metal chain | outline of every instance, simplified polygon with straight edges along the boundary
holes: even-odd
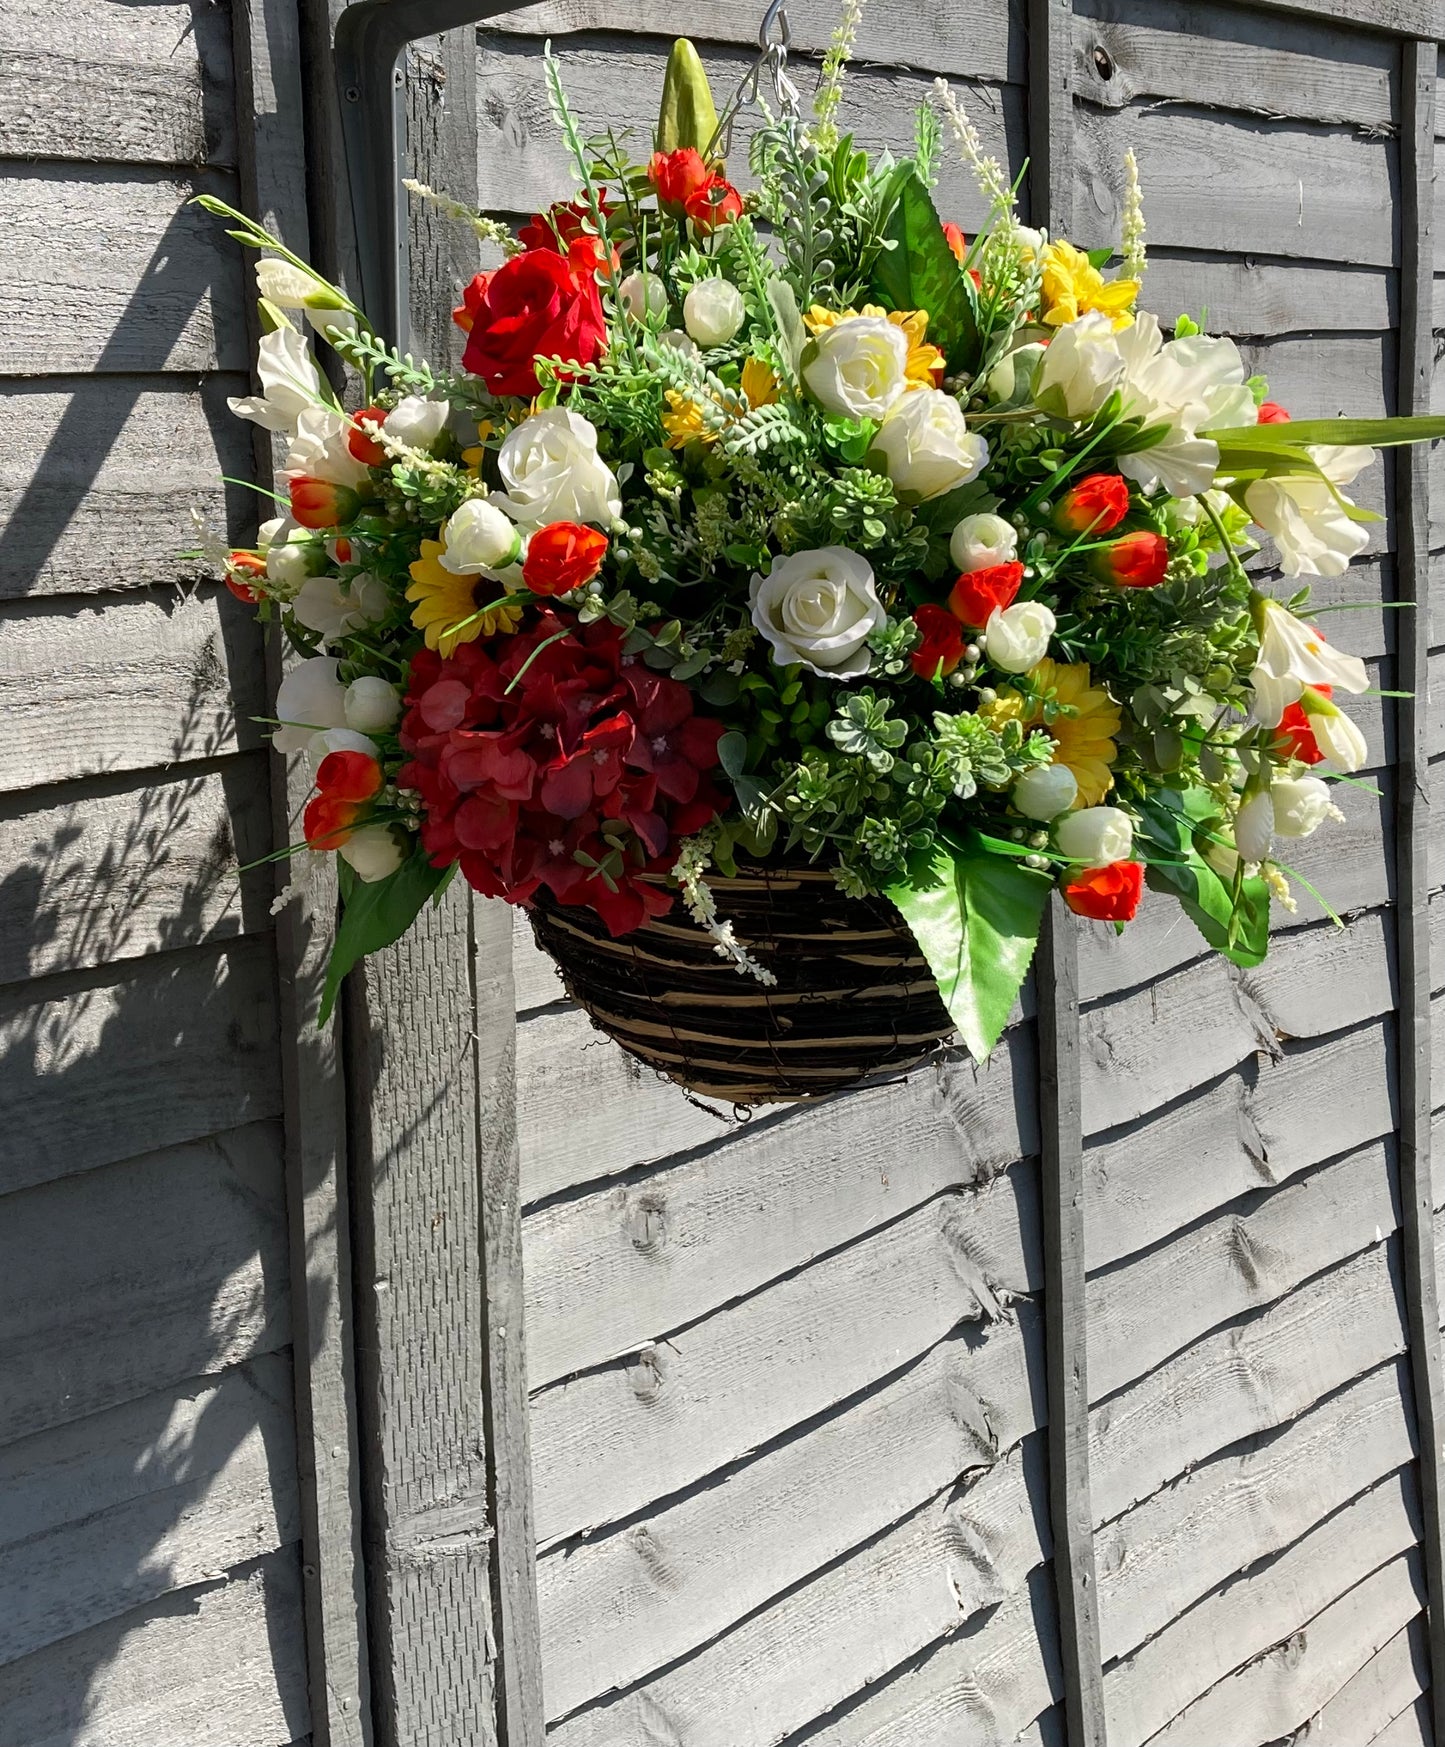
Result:
[[[708,157],[727,157],[731,151],[733,127],[739,113],[745,107],[759,102],[761,81],[764,70],[769,74],[774,98],[781,113],[797,117],[801,111],[801,94],[787,71],[788,52],[793,39],[786,9],[786,0],[770,0],[758,32],[759,54],[728,99],[708,147]]]

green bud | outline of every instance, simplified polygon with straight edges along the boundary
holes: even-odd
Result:
[[[676,39],[667,66],[655,139],[655,149],[666,154],[689,146],[705,154],[717,129],[717,115],[708,79],[696,49],[688,39]]]

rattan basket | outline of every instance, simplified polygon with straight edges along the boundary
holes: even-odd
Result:
[[[880,1071],[914,1064],[952,1034],[953,1027],[923,956],[901,916],[886,900],[845,898],[826,868],[781,866],[740,868],[738,878],[708,875],[719,915],[731,921],[753,955],[777,976],[776,987],[764,987],[715,954],[713,942],[679,907],[620,939],[611,939],[596,913],[539,896],[531,920],[539,943],[557,962],[569,992],[600,1028],[633,1056],[698,1094],[744,1105],[818,1098]]]

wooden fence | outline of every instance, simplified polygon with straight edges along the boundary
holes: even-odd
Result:
[[[255,518],[239,480],[270,468],[223,406],[248,369],[243,266],[215,225],[181,202],[199,188],[242,199],[322,263],[350,270],[322,0],[159,0],[141,7],[0,0],[0,202],[12,261],[0,352],[12,440],[0,455],[0,681],[9,708],[0,761],[0,1747],[902,1747],[1445,1742],[1436,1245],[1445,1170],[1431,1174],[1432,932],[1428,766],[1445,755],[1445,696],[1424,603],[1445,549],[1445,492],[1425,456],[1374,473],[1372,546],[1321,599],[1387,692],[1361,706],[1378,766],[1298,863],[1350,921],[1339,933],[1304,891],[1264,967],[1232,971],[1162,902],[1120,938],[1063,920],[1000,1048],[984,1068],[950,1052],[900,1083],[742,1122],[642,1073],[587,1025],[512,914],[458,892],[348,990],[343,1049],[308,1028],[331,893],[272,920],[266,870],[234,878],[285,826],[304,786],[263,750],[268,653],[245,614],[177,552],[196,499],[241,534]],[[1423,0],[1210,4],[1203,0],[872,0],[844,107],[860,138],[904,144],[934,73],[954,79],[989,148],[1029,171],[1031,214],[1093,246],[1115,236],[1124,147],[1139,153],[1152,255],[1144,301],[1232,335],[1296,415],[1423,410],[1432,398],[1438,7]],[[758,17],[738,0],[675,7],[556,0],[416,47],[408,62],[415,174],[496,212],[524,214],[565,187],[537,59],[550,33],[583,117],[648,128],[668,37],[689,30],[722,88],[746,68]],[[467,238],[418,214],[412,236],[417,337],[440,354]],[[938,199],[968,229],[983,211],[956,164]],[[831,6],[792,8],[800,54],[826,42]]]

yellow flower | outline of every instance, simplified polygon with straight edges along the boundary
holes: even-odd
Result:
[[[755,357],[749,357],[744,364],[741,374],[741,389],[751,408],[778,403],[779,391],[777,379],[767,364]]]
[[[1121,710],[1104,689],[1092,685],[1088,664],[1062,664],[1045,657],[1027,675],[1035,697],[1027,698],[1011,688],[1000,688],[995,703],[981,705],[978,713],[996,724],[1015,718],[1027,727],[1042,726],[1056,743],[1051,763],[1062,763],[1072,772],[1078,785],[1074,808],[1097,806],[1113,785],[1112,765],[1118,751],[1113,737],[1121,726]],[[1043,705],[1037,698],[1052,693],[1055,703],[1068,707],[1074,713],[1057,715],[1045,723]]]
[[[859,310],[850,309],[835,312],[814,304],[803,318],[810,333],[817,334],[843,321],[860,315],[888,320],[903,331],[910,344],[904,373],[910,388],[931,388],[935,386],[935,372],[942,369],[945,363],[944,353],[924,339],[929,317],[926,311],[890,312],[870,303]]]
[[[1075,320],[1082,314],[1097,311],[1110,316],[1116,330],[1128,327],[1133,319],[1131,311],[1140,288],[1139,281],[1119,278],[1107,284],[1086,255],[1064,240],[1049,243],[1045,251],[1041,293],[1045,304],[1044,323],[1050,326],[1060,326]]]
[[[459,644],[482,637],[514,633],[521,621],[522,609],[516,606],[493,607],[479,613],[478,606],[497,598],[502,586],[481,576],[453,574],[439,562],[445,547],[441,541],[422,540],[422,556],[409,566],[413,582],[406,592],[407,599],[414,602],[412,624],[423,632],[426,645],[448,659]]]
[[[662,415],[661,422],[666,435],[667,448],[680,449],[691,441],[712,442],[716,435],[705,426],[700,408],[679,390],[669,389],[664,392],[668,408]]]

